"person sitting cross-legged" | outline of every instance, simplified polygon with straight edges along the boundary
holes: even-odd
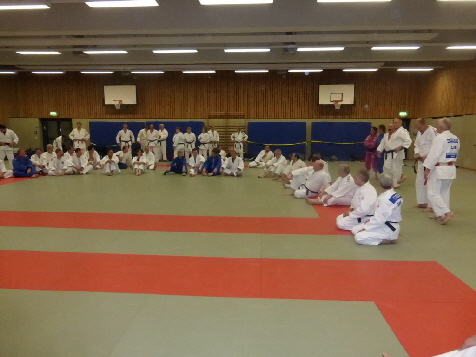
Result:
[[[232,176],[236,177],[241,176],[243,175],[244,165],[243,159],[237,155],[237,152],[233,149],[229,151],[231,156],[226,160],[224,167],[223,166],[222,171],[224,176]]]
[[[216,147],[212,151],[210,156],[208,157],[203,166],[202,173],[203,176],[216,176],[221,175],[222,159],[220,152]]]
[[[181,175],[186,176],[187,172],[187,161],[184,155],[184,149],[179,149],[177,152],[177,156],[173,159],[170,165],[170,166],[171,167],[162,174],[166,175],[170,173],[183,174]]]
[[[115,155],[112,149],[109,149],[106,156],[99,162],[98,167],[102,167],[103,171],[106,176],[112,176],[121,172],[119,165],[119,159],[117,155]]]
[[[35,166],[29,158],[28,158],[24,149],[20,149],[17,153],[17,156],[13,160],[13,171],[14,177],[29,177],[36,178],[39,176]]]
[[[199,149],[195,148],[192,149],[192,154],[188,161],[189,174],[191,178],[192,177],[193,177],[200,173],[201,173],[203,165],[205,161],[205,158],[201,155],[199,153]]]

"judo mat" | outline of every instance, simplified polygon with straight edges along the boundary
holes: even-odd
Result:
[[[457,348],[476,331],[476,272],[473,209],[466,199],[476,172],[460,170],[451,192],[456,218],[447,226],[439,226],[416,209],[410,167],[403,170],[410,178],[399,191],[404,199],[402,232],[396,245],[365,247],[356,245],[351,235],[335,228],[335,217],[347,208],[310,206],[270,179],[257,179],[259,169],[246,169],[243,178],[162,176],[159,168],[138,178],[127,170],[115,177],[106,177],[95,171],[91,175],[14,180],[0,187],[3,196],[16,198],[0,210],[0,291],[1,313],[0,356],[244,356],[370,356],[386,352],[393,356],[431,356]],[[339,163],[330,163],[330,171],[334,178]],[[354,171],[362,163],[350,163]],[[40,199],[46,190],[49,200]]]

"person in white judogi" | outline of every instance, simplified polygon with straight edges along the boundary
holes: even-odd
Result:
[[[192,150],[192,149],[196,147],[196,135],[192,132],[191,127],[187,127],[187,131],[183,134],[185,143],[185,147],[184,151],[187,161],[191,154]]]
[[[354,176],[354,181],[358,188],[353,195],[350,209],[337,217],[336,222],[338,228],[344,230],[352,230],[352,228],[359,224],[367,222],[374,213],[378,195],[376,189],[369,183],[369,172],[366,170],[361,170]]]
[[[167,160],[167,156],[166,152],[167,144],[168,132],[165,128],[164,124],[159,124],[159,128],[158,133],[159,131],[158,150],[158,154],[157,161],[164,162],[168,161]]]
[[[185,137],[180,128],[178,128],[177,126],[176,131],[173,137],[173,141],[174,157],[175,159],[178,155],[178,152],[181,150],[185,152]]]
[[[34,165],[38,173],[45,174],[47,174],[48,171],[46,167],[48,161],[45,160],[41,149],[40,148],[36,148],[34,153],[30,158],[30,159]]]
[[[312,154],[309,159],[310,165],[299,169],[297,169],[291,172],[290,177],[283,181],[284,188],[291,188],[295,190],[299,189],[312,174],[314,172],[313,165],[314,161],[321,160],[324,164],[323,171],[327,173],[328,177],[329,185],[331,182],[331,177],[328,171],[328,164],[326,161],[322,160],[320,154]]]
[[[231,156],[227,158],[223,167],[222,166],[222,171],[224,176],[231,176],[238,177],[243,175],[244,166],[244,162],[242,158],[238,156],[236,151],[233,149],[229,151]]]
[[[99,167],[102,167],[103,171],[106,176],[112,176],[121,172],[121,171],[118,164],[119,162],[119,158],[114,153],[112,149],[109,149],[106,156],[100,160]]]
[[[73,147],[69,147],[67,151],[68,152],[64,152],[64,156],[66,160],[71,161],[71,160],[73,157],[75,153],[75,148]]]
[[[402,198],[393,188],[393,184],[394,178],[383,174],[380,179],[380,183],[384,191],[378,198],[374,214],[367,222],[356,225],[352,230],[356,243],[363,245],[375,245],[395,243],[399,235],[400,229],[400,222],[402,221],[401,212],[401,206],[403,202]]]
[[[53,152],[56,152],[57,149],[59,149],[63,150],[63,143],[64,139],[68,139],[62,135],[61,135],[55,139],[52,144],[53,146]]]
[[[132,131],[128,129],[128,124],[124,123],[123,125],[123,129],[119,131],[116,137],[116,142],[121,148],[121,149],[125,146],[131,147],[132,145],[135,141],[134,135]]]
[[[313,197],[317,195],[324,190],[329,186],[329,176],[324,170],[324,164],[323,160],[316,160],[313,164],[313,172],[310,176],[301,187],[294,191],[294,197],[302,199],[308,197]]]
[[[9,162],[10,168],[13,168],[13,164],[14,154],[13,147],[19,143],[19,139],[17,135],[13,131],[9,129],[4,125],[0,123],[0,160],[3,161],[7,158]]]
[[[219,139],[220,139],[219,134],[216,130],[215,132],[214,126],[210,126],[210,129],[208,133],[209,135],[209,149],[208,156],[210,156],[213,149],[218,147]]]
[[[48,164],[55,155],[54,149],[52,144],[48,144],[46,147],[46,152],[43,152],[40,157],[40,161],[45,167],[47,169]],[[46,173],[48,173],[48,170],[46,170]]]
[[[144,145],[143,150],[145,150],[145,147],[149,147],[151,152],[153,153],[156,159],[157,162],[158,158],[158,150],[159,132],[155,129],[153,124],[152,123],[149,127],[149,131],[148,129],[146,133],[147,138],[147,142],[145,146]]]
[[[145,156],[142,150],[138,150],[137,152],[137,156],[135,156],[132,160],[132,168],[137,177],[141,175],[141,174],[146,172],[147,165],[147,161]]]
[[[255,159],[255,160],[249,163],[249,168],[264,168],[266,163],[270,161],[274,156],[274,153],[270,150],[270,146],[266,145],[264,149],[258,155]]]
[[[456,168],[455,163],[458,157],[458,153],[460,148],[460,139],[450,132],[451,126],[451,121],[447,118],[443,118],[438,121],[437,128],[438,135],[434,139],[429,153],[424,163],[425,169],[424,177],[428,185],[428,197],[429,203],[435,214],[435,218],[442,224],[446,224],[455,214],[450,210],[450,189],[454,179],[456,178]]]
[[[265,164],[264,168],[264,172],[260,175],[257,177],[262,178],[264,178],[270,176],[277,176],[276,171],[279,165],[287,166],[287,161],[285,157],[282,154],[280,149],[276,149],[274,153],[274,157]]]
[[[189,169],[189,173],[190,177],[193,177],[201,173],[202,167],[206,159],[200,154],[199,155],[199,151],[197,148],[193,148],[191,157],[188,159],[188,163],[187,164]]]
[[[91,146],[88,146],[87,151],[84,155],[85,155],[88,161],[88,164],[93,166],[93,169],[96,169],[100,167],[100,165],[99,165],[101,160],[100,156],[96,150],[95,152],[95,148],[93,145],[89,145]]]
[[[128,146],[124,146],[121,150],[113,154],[118,157],[119,161],[118,165],[120,169],[126,169],[131,166],[132,159],[132,155],[131,150]],[[154,155],[154,159],[155,161],[155,157]]]
[[[386,133],[377,149],[377,156],[380,157],[385,149],[384,174],[385,174],[393,177],[394,183],[394,188],[399,188],[399,181],[402,175],[403,161],[405,157],[404,148],[408,149],[412,143],[410,136],[407,130],[403,128],[401,119],[397,118],[393,120],[393,131],[390,133]]]
[[[0,179],[7,179],[13,177],[13,170],[7,170],[7,169],[5,165],[3,160],[0,160]]]
[[[77,148],[76,150],[75,148],[75,154],[69,162],[69,166],[72,170],[74,175],[75,174],[86,174],[92,170],[93,166],[88,164],[88,161],[86,156],[82,154],[82,153],[81,149]]]
[[[237,132],[236,132],[231,135],[231,139],[234,143],[234,149],[241,158],[243,158],[243,144],[247,142],[248,138],[248,135],[241,129],[237,129]]]
[[[145,150],[143,156],[145,157],[146,165],[146,169],[155,171],[154,170],[156,169],[155,155],[151,152],[149,147],[147,146],[146,145]]]
[[[355,185],[354,180],[350,173],[350,167],[347,165],[340,165],[338,169],[338,176],[337,180],[323,191],[314,199],[306,198],[307,203],[314,205],[322,205],[326,206],[337,205],[341,205],[346,206],[351,204],[351,200],[357,188],[357,185]]]
[[[294,171],[299,169],[304,168],[307,166],[305,162],[301,160],[299,154],[295,153],[292,153],[290,162],[286,165],[278,165],[278,166],[275,172],[278,175],[277,180],[280,181],[284,181],[287,177],[289,175]]]
[[[149,131],[149,126],[146,126],[146,127],[140,130],[137,136],[137,141],[141,146],[141,147],[143,151],[145,147],[148,146],[147,135],[148,129]]]
[[[61,149],[57,149],[55,153],[55,155],[50,161],[47,166],[48,170],[48,175],[51,176],[62,176],[72,174],[73,172],[69,165],[69,161],[64,157],[64,153]]]
[[[428,196],[427,191],[428,187],[425,183],[424,176],[424,162],[431,148],[433,141],[437,134],[435,128],[427,124],[425,118],[420,118],[416,120],[416,127],[418,131],[414,146],[415,159],[417,160],[417,173],[415,185],[417,201],[417,208],[428,208]]]
[[[69,134],[70,139],[73,140],[73,145],[75,149],[80,148],[84,154],[85,150],[86,152],[86,142],[90,140],[90,135],[82,126],[81,122],[77,122],[76,124],[76,128]]]
[[[198,139],[200,143],[199,148],[199,154],[205,158],[205,161],[208,156],[208,151],[210,139],[210,137],[208,133],[208,129],[205,125],[202,129],[202,133],[198,136]]]

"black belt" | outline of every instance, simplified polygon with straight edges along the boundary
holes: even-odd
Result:
[[[385,159],[387,159],[388,154],[392,153],[391,154],[391,157],[393,160],[394,156],[394,150],[389,150],[391,151],[385,151]]]
[[[396,228],[392,225],[393,224],[391,223],[396,224],[400,222],[395,222],[387,221],[386,220],[385,225],[392,230],[392,232],[396,231]]]
[[[361,223],[362,219],[363,218],[357,218],[358,223]],[[366,217],[371,217],[375,215],[373,215],[366,215]]]
[[[309,193],[310,192],[317,194],[320,192],[317,192],[313,191],[308,188],[306,188],[308,187],[304,185],[304,187],[306,190],[306,197]]]

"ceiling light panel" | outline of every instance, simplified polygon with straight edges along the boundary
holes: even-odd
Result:
[[[28,55],[57,55],[61,54],[60,52],[56,51],[48,51],[44,50],[46,51],[16,51],[17,54]]]
[[[316,52],[335,51],[343,51],[345,47],[300,47],[296,50],[299,52]]]
[[[433,71],[434,68],[400,68],[396,71],[403,72],[428,72]]]
[[[85,50],[87,51],[83,51],[83,53],[92,55],[99,54],[127,54],[128,52],[124,50]]]
[[[290,73],[318,73],[323,71],[323,69],[291,69],[287,71]]]
[[[122,1],[89,1],[85,3],[90,7],[97,8],[116,8],[139,7],[155,7],[160,5],[154,0],[126,0]]]
[[[201,5],[247,5],[266,4],[272,4],[274,0],[199,0]]]
[[[456,46],[451,46],[447,47],[447,49],[452,50],[476,50],[476,45],[458,45]]]
[[[272,51],[268,48],[231,48],[229,49],[224,49],[224,52],[229,53],[264,53]]]
[[[374,50],[416,50],[420,48],[420,46],[375,46],[370,49]]]
[[[153,50],[153,53],[160,54],[177,54],[184,53],[182,54],[191,53],[196,53],[199,51],[195,49],[159,49],[157,50]]]
[[[47,9],[51,8],[48,5],[44,4],[33,4],[35,3],[27,4],[19,4],[17,3],[7,4],[4,3],[0,5],[0,10],[34,10],[43,9]]]
[[[213,74],[217,72],[213,70],[212,70],[184,70],[183,73],[186,74]]]

